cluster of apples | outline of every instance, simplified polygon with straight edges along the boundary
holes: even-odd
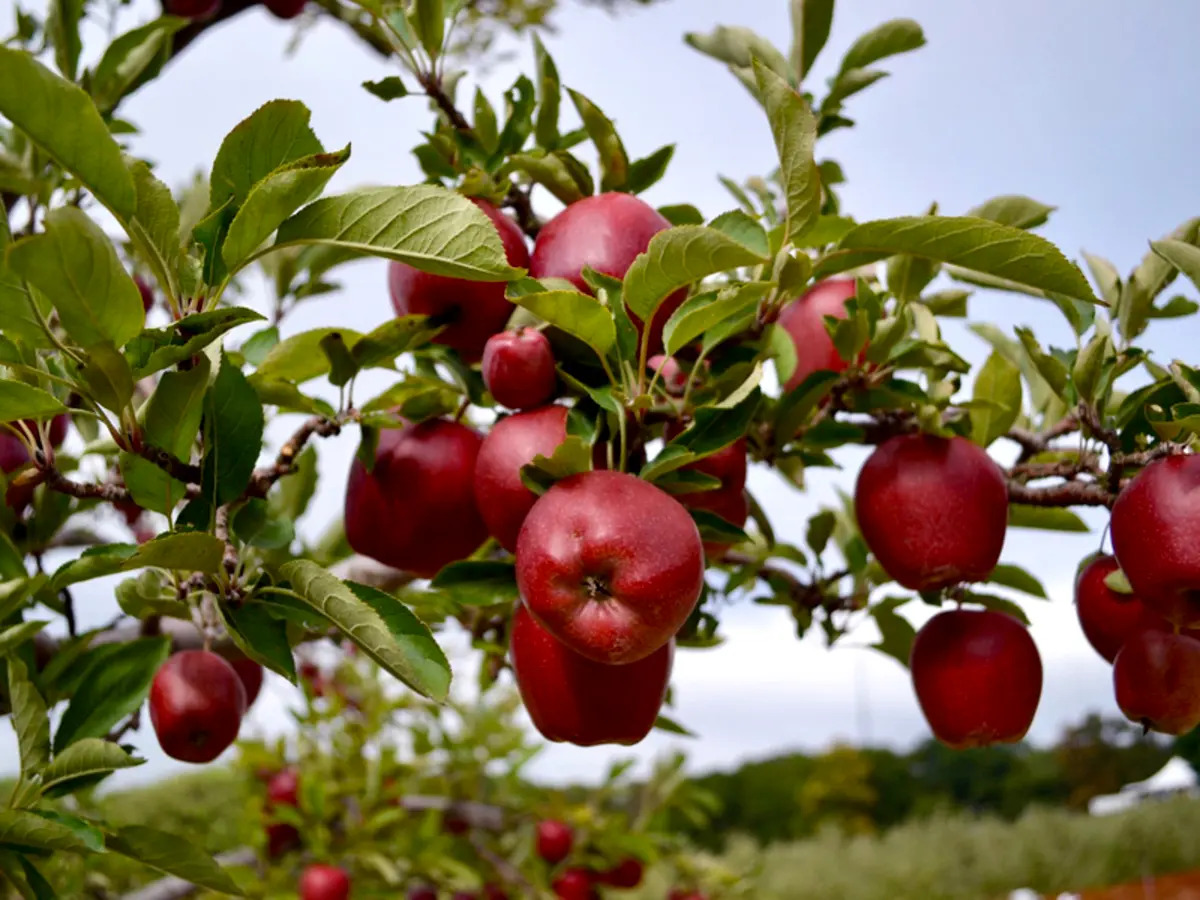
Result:
[[[1075,581],[1076,609],[1085,636],[1100,655],[1112,664],[1117,705],[1130,720],[1166,734],[1181,735],[1200,725],[1200,547],[1195,539],[1200,521],[1200,456],[1179,454],[1151,461],[1121,492],[1113,506],[1110,523],[1114,556],[1099,554],[1085,561]],[[1121,571],[1128,585],[1119,584]]]
[[[223,0],[164,0],[165,11],[171,15],[194,20],[203,21],[211,19],[220,12]],[[262,0],[264,6],[276,17],[285,20],[294,19],[304,10],[307,0]]]
[[[207,763],[215,759],[237,739],[243,717],[258,695],[263,681],[263,669],[258,663],[243,657],[231,661],[209,650],[185,650],[173,654],[160,666],[152,682],[149,697],[149,710],[152,726],[160,746],[169,757],[189,763]]]
[[[567,866],[553,878],[551,886],[558,900],[599,900],[597,885],[601,885],[626,890],[638,887],[642,881],[644,870],[642,862],[635,857],[626,857],[610,867],[602,870],[580,865]],[[545,820],[538,823],[536,831],[536,852],[549,866],[559,866],[567,860],[575,847],[575,834],[567,823],[557,820]]]

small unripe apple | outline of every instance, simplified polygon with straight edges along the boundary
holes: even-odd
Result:
[[[1200,641],[1188,635],[1156,629],[1142,629],[1127,639],[1114,660],[1113,673],[1116,702],[1125,716],[1149,729],[1173,735],[1184,735],[1200,725]]]
[[[221,0],[166,0],[166,11],[172,15],[193,19],[206,19],[216,14],[221,7]]]
[[[1187,626],[1200,624],[1200,542],[1195,538],[1200,531],[1200,455],[1175,455],[1152,461],[1120,493],[1112,509],[1111,528],[1114,553],[1132,588],[1143,604],[1176,625]]]
[[[242,683],[246,694],[246,705],[247,709],[253,704],[259,693],[263,682],[264,674],[263,667],[258,663],[248,658],[243,657],[232,661],[231,664]]]
[[[555,277],[571,281],[581,292],[592,292],[582,276],[583,267],[588,266],[597,272],[622,279],[637,256],[646,250],[654,235],[671,227],[670,222],[655,209],[633,194],[609,192],[583,198],[573,203],[544,225],[539,232],[529,264],[530,275],[537,279]],[[686,299],[687,289],[681,289],[667,298],[652,318],[649,348],[652,354],[662,349],[662,331],[669,317]],[[642,321],[630,312],[631,319],[641,335]]]
[[[1006,533],[1008,508],[1007,486],[1000,468],[980,447],[961,437],[944,438],[921,434],[892,437],[874,451],[860,471],[855,488],[855,511],[864,541],[889,576],[911,590],[932,591],[959,583],[985,581],[999,561]]]
[[[655,354],[648,359],[648,368],[652,374],[657,374],[661,383],[668,394],[675,396],[682,396],[686,388],[688,378],[688,374],[673,357],[668,357],[662,354]]]
[[[598,893],[593,889],[593,875],[590,870],[580,867],[573,867],[567,869],[551,883],[556,896],[560,900],[590,900],[594,897],[598,897]]]
[[[784,386],[784,390],[793,390],[815,371],[828,370],[841,373],[849,364],[840,356],[825,325],[824,316],[832,316],[844,320],[847,316],[846,303],[857,294],[855,279],[829,279],[815,285],[799,298],[785,305],[779,314],[778,323],[788,332],[795,346],[797,359],[796,367]]]
[[[1135,595],[1114,591],[1105,582],[1106,577],[1119,569],[1116,559],[1108,555],[1098,555],[1080,570],[1075,583],[1075,597],[1077,616],[1085,636],[1094,649],[1111,664],[1127,638],[1142,628],[1157,627],[1161,630],[1169,627],[1165,619],[1145,607]]]
[[[585,746],[605,744],[636,745],[651,732],[668,689],[674,650],[673,640],[647,657],[628,665],[610,666],[592,661],[570,649],[539,625],[523,604],[519,604],[513,616],[510,649],[512,665],[522,700],[536,728],[547,740]]]
[[[644,867],[641,861],[633,857],[628,857],[623,859],[614,866],[603,873],[600,878],[603,884],[622,889],[631,889],[641,885],[644,873]]]
[[[910,670],[919,705],[935,737],[950,748],[959,749],[1017,742],[1026,735],[1039,704],[1043,678],[1041,657],[1026,627],[1010,615],[988,610],[951,609],[937,614],[918,631],[910,652]]]
[[[162,749],[168,756],[185,762],[204,763],[214,760],[236,740],[246,705],[245,689],[235,670],[224,658],[204,650],[189,650],[177,653],[168,658],[154,676],[149,695],[149,708],[152,725]]]
[[[515,551],[520,530],[530,510],[539,498],[521,481],[520,470],[538,455],[550,457],[566,437],[567,407],[552,405],[506,417],[498,421],[484,439],[477,457],[474,475],[474,490],[477,506],[489,532],[509,551]]]
[[[556,864],[562,861],[570,854],[574,840],[574,833],[570,826],[563,822],[556,820],[545,820],[538,823],[536,831],[536,847],[539,856],[550,864]]]
[[[264,4],[270,12],[278,18],[285,20],[293,19],[302,13],[306,5],[307,0],[264,0]]]
[[[515,307],[506,297],[506,282],[480,282],[423,272],[399,261],[391,261],[388,268],[389,290],[396,315],[428,315],[437,323],[448,324],[432,341],[455,348],[467,362],[479,362],[488,338],[504,329]],[[479,198],[470,198],[484,213],[496,228],[502,242],[508,265],[519,268],[528,268],[530,259],[523,234],[514,221],[488,202]]]
[[[689,617],[703,588],[704,554],[699,532],[690,514],[679,502],[652,484],[630,474],[612,471],[589,471],[558,481],[535,503],[526,518],[517,541],[516,570],[518,589],[528,608],[547,630],[577,653],[612,666],[631,663],[649,656],[668,642]]]
[[[484,348],[482,362],[482,376],[489,391],[497,402],[515,411],[541,406],[553,397],[557,381],[554,356],[550,342],[541,331],[530,328],[521,328],[514,331],[502,331],[489,338]]]
[[[449,563],[465,558],[483,542],[488,534],[475,502],[474,470],[482,439],[477,432],[452,420],[436,419],[398,429],[386,429],[380,434],[373,470],[369,472],[357,457],[352,464],[345,500],[345,529],[348,542],[355,551],[394,568],[429,578]]]
[[[350,897],[351,882],[347,873],[339,867],[323,864],[311,864],[303,870],[299,884],[299,900],[346,900]]]

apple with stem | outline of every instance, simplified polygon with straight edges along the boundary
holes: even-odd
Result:
[[[522,327],[515,330],[499,332],[488,339],[483,352],[481,369],[485,385],[496,401],[509,409],[522,410],[540,406],[553,398],[557,382],[554,354],[549,340],[542,331],[532,328]]]
[[[169,657],[154,675],[149,694],[149,709],[152,725],[162,750],[172,758],[191,763],[207,763],[215,759],[236,740],[247,704],[245,689],[236,671],[223,657],[205,650],[184,650]]]
[[[1200,725],[1200,641],[1190,635],[1159,629],[1144,629],[1134,633],[1125,642],[1114,660],[1113,677],[1116,701],[1123,714],[1146,728],[1173,735],[1184,735]]]
[[[1085,636],[1097,653],[1110,663],[1114,660],[1125,641],[1135,632],[1144,628],[1168,629],[1168,623],[1161,616],[1145,607],[1136,595],[1114,591],[1104,580],[1120,567],[1112,555],[1097,554],[1079,570],[1075,585],[1075,600],[1077,616]]]

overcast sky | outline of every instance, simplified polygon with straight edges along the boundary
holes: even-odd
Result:
[[[822,142],[819,155],[838,159],[850,180],[842,190],[845,210],[860,220],[923,212],[934,199],[945,214],[959,213],[997,193],[1024,193],[1059,208],[1042,232],[1077,260],[1081,249],[1108,256],[1126,273],[1155,239],[1200,210],[1199,127],[1194,94],[1200,75],[1194,36],[1200,32],[1200,6],[1188,0],[1135,4],[1113,0],[980,0],[962,4],[937,0],[843,0],[813,78],[823,81],[858,34],[891,17],[912,16],[924,26],[929,46],[883,64],[894,74],[851,101],[847,113],[861,124]],[[818,749],[836,740],[906,745],[928,734],[902,666],[870,650],[852,648],[875,639],[866,627],[829,652],[817,630],[797,642],[790,619],[777,608],[734,607],[723,617],[724,647],[677,654],[674,717],[702,736],[694,742],[654,735],[636,749],[552,747],[533,767],[544,778],[598,778],[613,758],[633,753],[644,760],[672,745],[684,747],[697,771],[797,748]],[[748,25],[786,49],[790,37],[786,1],[665,0],[651,9],[616,17],[570,4],[558,17],[559,33],[545,38],[565,84],[582,91],[616,121],[631,156],[642,156],[671,141],[678,144],[672,169],[646,196],[656,205],[691,202],[710,217],[734,205],[715,178],[765,174],[775,163],[766,120],[740,84],[720,65],[683,45],[682,34],[724,24]],[[312,126],[328,149],[353,144],[353,155],[329,188],[336,191],[364,182],[403,184],[421,179],[410,150],[430,120],[420,99],[383,104],[357,86],[391,71],[337,28],[324,24],[308,34],[298,56],[284,58],[290,28],[255,9],[205,34],[156,81],[129,100],[122,113],[146,129],[134,145],[172,185],[208,166],[228,129],[273,97],[299,99],[313,109]],[[1044,694],[1030,737],[1045,742],[1090,709],[1114,714],[1109,669],[1086,645],[1074,617],[1069,589],[1076,562],[1099,545],[1102,517],[1089,514],[1093,535],[1011,531],[1002,558],[1025,565],[1043,580],[1053,599],[1028,605],[1046,669]],[[382,262],[347,267],[343,294],[311,301],[286,322],[286,334],[334,321],[365,332],[391,316]],[[813,473],[811,491],[801,495],[764,471],[752,471],[750,485],[784,538],[800,543],[807,517],[852,480],[863,453],[849,452],[842,472]],[[1065,345],[1073,338],[1054,308],[1004,294],[973,298],[970,319],[1033,326],[1048,342]],[[302,530],[315,535],[340,512],[346,472],[358,437],[349,432],[320,444],[322,484]],[[245,732],[283,729],[294,689],[273,678],[252,710]],[[1199,328],[1193,322],[1150,325],[1149,338],[1164,361],[1179,356],[1193,360]],[[94,582],[76,593],[83,626],[103,623],[115,613],[110,582]],[[182,767],[164,758],[147,726],[135,740],[152,763],[113,778],[116,785]],[[973,361],[986,357],[986,346],[955,323],[944,332]],[[481,82],[497,106],[517,68],[502,64]],[[0,773],[16,764],[11,734],[0,728]],[[267,432],[275,443],[295,426],[285,417]],[[12,0],[0,0],[0,21],[11,21]],[[247,283],[263,309],[263,287],[252,277]],[[148,18],[150,6],[140,1],[133,8]],[[531,56],[522,45],[517,66]]]

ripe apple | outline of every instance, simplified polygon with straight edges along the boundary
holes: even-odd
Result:
[[[407,900],[438,900],[437,891],[433,887],[425,885],[420,885],[408,889]]]
[[[274,775],[267,784],[267,810],[272,809],[277,806],[284,806],[299,807],[299,774],[295,768],[287,768]]]
[[[535,278],[557,277],[571,281],[581,292],[590,293],[590,288],[581,276],[586,265],[600,273],[622,279],[637,256],[646,250],[653,235],[670,227],[670,221],[634,194],[610,192],[584,198],[571,204],[542,227],[536,240],[529,266],[530,275]],[[686,299],[687,289],[681,289],[666,299],[652,319],[649,346],[651,354],[662,349],[662,330],[670,316]],[[643,323],[631,313],[631,318],[640,335]]]
[[[631,663],[647,657],[666,644],[690,616],[703,587],[704,553],[698,529],[683,505],[662,490],[630,474],[613,471],[590,471],[559,480],[533,505],[520,532],[515,555],[518,590],[529,610],[548,631],[576,652],[598,662],[614,665]]]
[[[298,828],[290,824],[280,823],[273,823],[266,826],[267,844],[267,853],[269,859],[276,859],[283,855],[290,850],[299,846],[301,842],[300,834]]]
[[[174,654],[165,661],[154,676],[149,695],[150,718],[160,745],[167,755],[184,762],[205,763],[214,760],[237,739],[241,720],[247,706],[245,689],[235,670],[224,658],[205,650],[188,650]]]
[[[574,833],[570,826],[563,822],[556,820],[546,820],[538,823],[536,831],[536,846],[538,855],[547,862],[553,865],[562,861],[570,854],[574,840]]]
[[[298,16],[304,10],[307,0],[264,0],[264,4],[271,13],[277,17],[284,20],[289,20]]]
[[[170,14],[184,18],[199,19],[206,19],[215,14],[220,8],[221,4],[220,0],[167,0],[166,9]]]
[[[479,451],[474,474],[474,492],[477,505],[489,533],[510,551],[515,551],[520,530],[530,510],[539,498],[520,479],[520,469],[539,455],[549,457],[565,439],[568,411],[565,407],[552,405],[501,418],[485,437]]]
[[[600,878],[601,882],[609,886],[624,889],[631,889],[640,885],[644,874],[644,865],[638,858],[628,857],[623,859],[614,866],[601,874]]]
[[[1185,626],[1200,625],[1200,544],[1195,540],[1200,524],[1200,456],[1177,455],[1158,459],[1146,466],[1119,495],[1112,509],[1111,526],[1114,552],[1135,593],[1145,605],[1176,625]]]
[[[1125,716],[1147,728],[1173,735],[1184,735],[1200,724],[1200,640],[1188,635],[1159,629],[1143,629],[1129,636],[1114,660],[1113,677],[1117,704]]]
[[[230,662],[242,683],[246,694],[246,705],[247,709],[253,704],[259,693],[263,682],[264,674],[263,667],[255,661],[243,657]]]
[[[1103,579],[1120,568],[1114,556],[1097,554],[1078,574],[1075,584],[1076,611],[1085,636],[1096,651],[1111,664],[1128,637],[1142,628],[1157,627],[1161,630],[1169,628],[1165,619],[1143,605],[1136,595],[1120,593],[1109,588]]]
[[[1039,653],[1026,627],[1010,615],[988,610],[953,609],[938,613],[918,631],[910,652],[910,668],[917,699],[935,737],[954,750],[1020,741],[1028,731],[1040,700],[1044,672]]]
[[[580,867],[571,867],[566,870],[551,883],[556,896],[561,900],[591,900],[599,895],[593,887],[593,875],[590,870]]]
[[[855,511],[864,540],[887,574],[905,587],[919,591],[935,590],[959,583],[985,580],[997,565],[1005,539],[1008,503],[1006,482],[1000,468],[980,447],[961,437],[944,438],[921,434],[895,436],[876,448],[859,473],[855,493]]]
[[[662,354],[655,354],[648,359],[648,368],[652,374],[657,373],[661,383],[668,394],[675,396],[682,396],[686,388],[688,378],[688,374],[673,357],[668,357]]]
[[[497,402],[506,407],[517,410],[533,408],[547,402],[553,397],[557,381],[553,351],[549,340],[540,330],[522,327],[516,330],[499,332],[488,339],[483,352],[482,375],[486,386]]]
[[[483,438],[470,428],[443,418],[381,432],[371,473],[356,457],[352,465],[345,499],[345,528],[348,542],[355,551],[394,568],[429,578],[448,563],[465,558],[485,540],[488,532],[476,506],[474,491],[474,468]]]
[[[847,316],[846,303],[856,295],[856,281],[852,279],[829,279],[815,285],[799,298],[786,304],[779,314],[778,322],[790,335],[796,349],[797,363],[795,369],[784,386],[785,390],[792,390],[814,372],[823,370],[844,371],[849,362],[841,358],[825,326],[824,316],[832,316],[844,320]]]
[[[627,665],[609,666],[585,658],[559,641],[538,623],[522,603],[518,605],[513,617],[510,650],[514,674],[524,704],[536,728],[547,740],[585,746],[604,744],[634,745],[643,740],[653,727],[668,688],[674,653],[673,640],[646,658]]]
[[[747,472],[747,441],[743,438],[711,455],[682,467],[686,470],[694,470],[721,480],[721,486],[712,490],[688,492],[674,495],[676,499],[689,509],[707,510],[739,528],[744,526],[749,514],[749,503],[744,489]],[[708,559],[718,559],[732,545],[706,540],[703,545]],[[664,437],[670,441],[684,429],[681,423],[673,422],[668,424]]]
[[[299,884],[299,900],[346,900],[350,897],[351,882],[347,873],[339,867],[323,864],[311,864],[303,870]]]
[[[515,307],[505,296],[506,282],[480,282],[423,272],[399,261],[391,261],[388,268],[389,289],[394,310],[400,316],[419,314],[431,316],[435,322],[448,324],[433,340],[456,349],[467,362],[479,362],[488,338],[504,329]],[[496,228],[510,266],[524,268],[529,266],[530,258],[523,234],[515,222],[485,200],[470,198],[487,216]]]

